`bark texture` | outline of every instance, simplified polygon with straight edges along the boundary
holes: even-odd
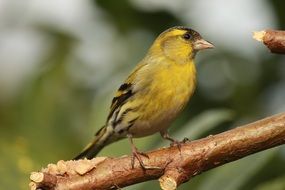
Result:
[[[30,177],[31,181],[30,186],[32,190],[38,189],[67,190],[81,190],[79,189],[89,190],[93,189],[100,190],[116,189],[141,182],[155,179],[159,179],[160,186],[164,190],[174,190],[181,184],[201,173],[224,164],[244,157],[285,143],[285,113],[273,116],[215,135],[212,135],[202,139],[189,142],[182,144],[180,151],[177,147],[169,147],[156,150],[147,153],[150,159],[142,157],[143,162],[148,166],[153,168],[144,171],[136,161],[133,169],[131,165],[131,156],[126,156],[115,158],[98,157],[91,160],[67,161],[60,161],[56,164],[49,164],[48,167],[39,172],[33,172]]]

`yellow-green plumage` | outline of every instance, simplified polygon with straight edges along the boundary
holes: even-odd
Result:
[[[101,130],[97,132],[95,139],[76,159],[84,157],[91,158],[95,156],[104,146],[125,137],[144,137],[159,132],[163,135],[167,133],[167,129],[172,122],[183,109],[194,92],[196,84],[196,71],[194,61],[195,54],[199,50],[213,47],[211,44],[202,39],[200,35],[193,30],[183,27],[174,27],[164,32],[156,39],[145,57],[136,67],[130,75],[117,91],[111,105],[110,112],[105,125]]]
[[[137,94],[133,99],[138,99],[133,104],[139,105],[139,109],[137,113],[139,118],[136,124],[130,128],[130,133],[135,137],[140,137],[150,135],[156,132],[160,132],[161,130],[165,130],[171,123],[171,122],[184,107],[193,93],[194,91],[196,80],[196,74],[195,67],[192,61],[185,64],[169,63],[169,61],[163,60],[165,64],[154,64],[149,66],[151,71],[138,76],[140,78],[137,80],[144,80],[144,78],[149,78],[148,84],[143,84],[141,88],[142,93]],[[155,73],[158,68],[160,71],[159,73]]]

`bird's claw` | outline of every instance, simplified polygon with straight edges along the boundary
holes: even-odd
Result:
[[[186,137],[184,137],[184,140],[183,138],[182,143],[191,142],[189,141],[191,140]]]
[[[178,147],[179,151],[181,151],[181,148],[182,144],[183,144],[190,141],[189,139],[185,137],[182,141],[173,140],[170,144],[171,147],[176,146]]]
[[[142,156],[148,159],[149,159],[149,157],[146,153],[140,152],[136,150],[135,149],[132,153],[132,159],[131,161],[132,169],[134,169],[135,159],[136,158],[139,162],[139,163],[143,170],[149,170],[162,169],[162,168],[154,166],[148,166],[144,164],[140,156]]]
[[[181,151],[181,144],[184,142],[177,141],[175,140],[171,142],[170,145],[171,147],[176,146],[178,146],[176,147],[180,150],[178,151]]]
[[[132,159],[131,161],[132,169],[134,169],[135,159],[136,158],[139,162],[139,163],[144,170],[146,169],[146,167],[143,162],[140,156],[140,155],[145,157],[149,159],[149,156],[146,154],[142,152],[140,152],[135,149],[132,151]]]

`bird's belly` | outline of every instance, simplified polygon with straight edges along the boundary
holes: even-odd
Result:
[[[177,116],[183,109],[192,95],[194,91],[195,87],[195,68],[193,64],[188,65],[183,65],[175,68],[168,67],[172,70],[166,70],[156,76],[150,86],[145,89],[146,92],[142,96],[137,98],[142,100],[139,113],[142,113],[131,128],[130,127],[129,132],[135,137],[140,137],[147,136],[153,134],[157,132],[166,130]],[[169,72],[173,73],[172,75],[169,75]],[[176,71],[173,72],[173,68]]]
[[[142,137],[154,134],[154,133],[166,130],[171,124],[173,121],[182,110],[188,101],[189,97],[189,93],[185,93],[185,98],[179,99],[182,97],[176,97],[176,98],[172,96],[166,97],[159,100],[153,99],[148,102],[148,104],[144,110],[148,110],[148,112],[141,116],[129,130],[129,134],[130,133],[135,137]],[[161,102],[162,103],[157,103],[157,102]]]
[[[169,118],[157,118],[157,120],[140,120],[135,123],[129,130],[129,133],[133,135],[133,137],[139,138],[137,137],[143,137],[151,135],[157,132],[163,131],[167,129],[171,123],[173,119]]]

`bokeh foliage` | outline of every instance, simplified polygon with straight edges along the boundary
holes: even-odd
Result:
[[[190,25],[190,21],[195,22],[195,18],[188,18],[184,11],[201,12],[206,10],[196,10],[183,4],[191,5],[192,1],[177,1],[182,10],[171,8],[172,3],[148,0],[148,2],[160,2],[157,4],[141,5],[139,0],[128,1],[94,0],[83,6],[81,13],[76,23],[73,19],[70,25],[61,25],[53,16],[50,21],[39,13],[39,18],[29,17],[18,11],[7,14],[7,19],[0,20],[0,32],[10,35],[11,31],[32,31],[31,38],[41,38],[40,54],[36,54],[31,58],[35,63],[30,71],[18,81],[16,87],[11,90],[13,84],[3,82],[5,77],[16,78],[16,74],[1,73],[0,84],[0,189],[26,189],[29,182],[29,173],[39,169],[47,164],[62,159],[66,160],[75,156],[92,137],[96,130],[104,124],[111,98],[115,90],[131,69],[142,58],[155,36],[165,29],[175,25]],[[198,88],[190,103],[171,129],[174,138],[181,139],[186,135],[189,139],[194,139],[223,131],[238,125],[285,110],[284,100],[285,94],[285,63],[283,56],[271,54],[264,49],[260,49],[251,54],[245,54],[234,48],[226,45],[229,41],[217,40],[216,50],[198,54]],[[211,190],[209,189],[242,190],[284,190],[285,164],[285,148],[275,148],[226,165],[201,175],[182,185],[181,189]],[[285,28],[284,2],[280,0],[263,2],[272,13],[277,28]],[[117,156],[130,153],[130,148],[127,141],[123,140],[108,147],[102,151],[101,155]],[[158,135],[135,140],[141,150],[146,150],[167,145]],[[11,50],[8,56],[1,52],[6,47],[0,44],[0,69],[5,70],[5,65],[9,65],[10,59],[4,59],[5,55],[9,58],[17,57],[17,51]],[[159,189],[157,181],[134,185],[125,189]],[[32,12],[47,5],[29,6],[13,1],[18,9]],[[199,24],[194,24],[194,28],[211,37],[212,42],[216,39],[208,31],[198,28]],[[21,67],[14,66],[11,70],[25,70],[26,64],[23,58]],[[226,35],[225,31],[220,29],[221,36]],[[0,42],[4,39],[6,35],[0,35]],[[26,42],[23,46],[28,48],[30,44]],[[207,17],[205,11],[200,17]],[[219,8],[227,9],[226,5]],[[208,22],[212,22],[209,17]]]

